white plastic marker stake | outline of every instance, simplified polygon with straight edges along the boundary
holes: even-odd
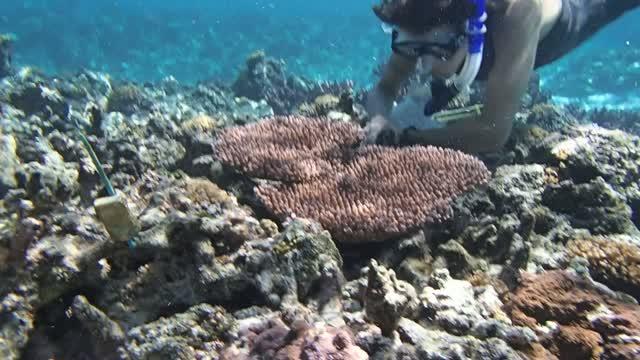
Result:
[[[106,189],[108,196],[100,198],[94,200],[94,207],[97,217],[105,227],[111,238],[116,241],[127,241],[130,248],[135,246],[134,238],[139,229],[137,220],[132,214],[128,206],[125,198],[120,194],[116,192],[106,174],[102,165],[85,135],[83,133],[77,119],[74,118],[74,122],[78,136],[89,154],[102,182]],[[69,106],[68,116],[71,116],[72,110]]]

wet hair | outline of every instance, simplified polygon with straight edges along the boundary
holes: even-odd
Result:
[[[399,27],[409,31],[419,33],[427,31],[437,26],[447,24],[460,25],[473,14],[474,6],[467,0],[381,0],[381,3],[373,6],[373,11],[380,20],[390,25]],[[487,1],[488,12],[493,6],[492,1]]]

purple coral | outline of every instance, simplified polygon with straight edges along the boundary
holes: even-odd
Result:
[[[239,359],[243,360],[264,359],[284,360],[303,359],[364,360],[369,358],[367,353],[355,344],[354,336],[348,326],[338,327],[326,325],[312,325],[303,320],[297,320],[288,326],[281,319],[277,318],[264,324],[260,324],[240,335],[248,340],[246,344],[249,349],[227,349],[223,354],[223,360]]]

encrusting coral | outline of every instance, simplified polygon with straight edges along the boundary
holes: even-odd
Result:
[[[590,238],[571,240],[567,245],[569,254],[573,256],[579,256],[585,258],[589,264],[589,270],[596,280],[601,281],[612,288],[616,290],[624,291],[640,300],[640,248],[634,244],[629,244],[599,236],[595,236]]]
[[[640,307],[636,304],[625,303],[598,290],[591,282],[566,271],[550,271],[537,275],[526,274],[517,288],[510,296],[504,307],[514,324],[530,327],[545,334],[541,342],[543,346],[559,359],[637,359],[640,352]]]
[[[222,162],[247,175],[282,181],[281,184],[261,184],[256,189],[256,194],[271,212],[283,221],[290,217],[304,217],[318,220],[338,241],[349,242],[381,241],[415,231],[425,223],[440,221],[448,217],[450,201],[456,196],[489,179],[489,172],[483,163],[475,157],[453,150],[418,146],[397,148],[369,145],[357,150],[357,140],[363,135],[355,124],[330,121],[324,118],[276,117],[254,125],[233,128],[221,134],[215,149]]]
[[[210,132],[214,129],[219,125],[219,121],[206,114],[199,114],[181,124],[181,129],[186,132],[194,134],[200,132]]]
[[[235,199],[230,196],[227,192],[221,189],[214,183],[208,180],[201,178],[195,178],[193,179],[189,179],[185,182],[184,187],[185,192],[190,200],[199,205],[204,205],[212,203],[218,203],[227,205],[231,205],[235,203]]]

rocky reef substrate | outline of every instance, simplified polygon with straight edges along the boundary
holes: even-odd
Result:
[[[257,121],[277,113],[296,113],[358,123],[365,119],[358,92],[339,84],[302,84],[272,77],[279,62],[257,53],[247,61],[247,69],[232,86],[209,82],[187,87],[170,78],[157,84],[118,83],[103,74],[85,71],[66,77],[54,77],[20,68],[0,82],[0,328],[0,357],[8,359],[311,359],[635,359],[640,357],[640,234],[640,139],[631,133],[596,125],[592,119],[543,101],[523,107],[511,139],[503,152],[482,158],[492,172],[489,182],[455,199],[448,220],[427,226],[411,235],[373,244],[339,242],[313,219],[293,218],[280,222],[270,217],[252,195],[252,181],[224,168],[212,154],[211,144],[223,128]],[[85,133],[116,189],[126,198],[140,228],[133,244],[113,241],[96,214],[92,201],[106,194],[94,166],[76,131]]]

